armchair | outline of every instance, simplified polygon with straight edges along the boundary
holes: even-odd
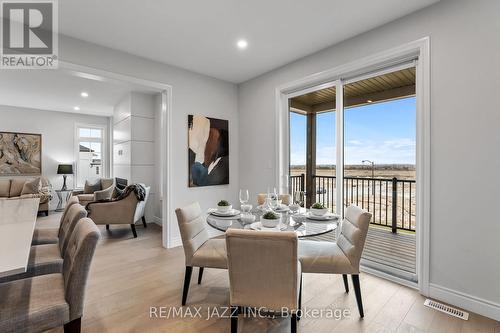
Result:
[[[86,181],[83,191],[76,191],[72,194],[77,196],[81,205],[85,206],[91,202],[103,200],[108,200],[112,198],[114,187],[114,179],[102,178],[96,183],[97,187],[93,185]]]
[[[135,222],[143,217],[147,199],[150,191],[150,187],[145,187],[145,193],[144,200],[140,201],[137,197],[133,190],[129,191],[125,190],[127,193],[124,197],[106,201],[99,201],[91,202],[86,205],[88,212],[88,216],[98,225],[106,225],[106,229],[109,229],[109,224],[126,224],[130,225],[135,239],[137,235],[135,227]],[[146,222],[144,218],[142,223]],[[129,187],[133,186],[137,185],[130,185]]]

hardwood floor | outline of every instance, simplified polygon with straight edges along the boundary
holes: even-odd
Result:
[[[182,248],[165,250],[161,245],[161,229],[151,223],[147,229],[137,224],[138,238],[134,239],[129,226],[111,226],[110,232],[100,227],[103,236],[96,251],[88,284],[82,326],[83,332],[230,332],[230,320],[226,318],[213,318],[206,320],[208,309],[227,306],[229,301],[228,276],[225,270],[205,269],[202,284],[196,284],[198,269],[194,270],[186,306],[194,315],[196,306],[202,308],[202,318],[150,318],[150,306],[180,307],[184,270],[184,256]],[[298,331],[315,333],[330,332],[477,332],[500,333],[500,323],[473,313],[467,322],[424,307],[424,298],[416,291],[367,274],[360,274],[365,316],[361,321],[358,315],[354,293],[345,294],[341,275],[303,274],[303,307],[311,309],[349,309],[352,316],[338,320],[325,318],[320,319],[304,318],[298,323]],[[290,320],[244,318],[239,316],[239,332],[290,332]],[[49,217],[39,217],[39,225],[49,227],[55,225],[60,214],[51,213]],[[52,332],[63,332],[61,328]]]

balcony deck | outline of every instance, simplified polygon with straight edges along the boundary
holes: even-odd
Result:
[[[380,265],[385,265],[402,272],[401,276],[410,276],[416,274],[416,240],[415,233],[408,233],[404,232],[392,233],[390,229],[374,226],[370,226],[362,258],[364,266],[369,266],[376,267],[380,269]],[[325,234],[307,239],[319,241],[335,241],[335,233]]]

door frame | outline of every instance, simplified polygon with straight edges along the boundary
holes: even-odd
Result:
[[[60,60],[58,69],[72,75],[88,79],[102,81],[114,81],[131,83],[151,88],[161,94],[161,108],[160,112],[161,130],[160,148],[161,154],[160,158],[161,162],[160,169],[161,167],[160,193],[156,194],[160,196],[162,216],[161,220],[156,221],[162,224],[162,243],[163,247],[168,248],[174,243],[171,234],[171,223],[174,219],[172,208],[172,190],[171,186],[172,170],[171,166],[172,160],[172,117],[173,113],[172,106],[172,86],[165,83],[143,79],[132,76],[109,71],[93,67]],[[110,164],[109,173],[112,176],[112,146],[108,150],[108,159]],[[112,121],[110,121],[109,132],[109,142],[112,144]]]
[[[430,37],[425,37],[328,70],[313,74],[281,85],[275,88],[275,113],[276,172],[275,177],[276,187],[283,191],[288,191],[289,159],[289,120],[288,99],[335,83],[337,87],[337,110],[341,110],[343,104],[338,92],[342,90],[341,82],[339,91],[339,82],[345,78],[359,77],[383,70],[417,58],[416,101],[417,108],[416,131],[416,157],[417,179],[416,200],[417,204],[416,211],[417,274],[418,284],[409,283],[405,284],[419,289],[420,293],[427,296],[429,292],[430,236],[430,124]],[[337,129],[337,145],[343,142],[343,126]],[[343,125],[343,112],[337,112],[337,122]],[[404,282],[400,279],[385,275],[383,277],[390,279],[398,283]],[[342,189],[343,183],[337,176],[337,190]],[[337,162],[342,161],[344,156],[337,150]],[[337,196],[337,204],[341,201],[341,196]]]

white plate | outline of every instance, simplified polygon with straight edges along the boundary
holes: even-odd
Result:
[[[274,211],[279,212],[285,212],[290,210],[289,206],[283,205],[281,205],[281,206],[274,210]],[[258,205],[256,208],[260,210],[264,210],[265,209],[264,205]],[[267,210],[267,207],[266,208]]]
[[[280,223],[277,227],[271,228],[263,227],[261,223],[262,222],[255,222],[249,225],[250,229],[261,231],[281,231],[286,229],[286,225]]]
[[[220,212],[216,210],[214,210],[210,211],[210,214],[221,217],[227,217],[236,216],[240,214],[241,213],[240,211],[236,209],[232,209],[231,211],[225,212]]]
[[[329,221],[338,219],[338,215],[332,214],[333,213],[328,213],[322,216],[318,216],[308,212],[306,215],[307,219],[319,221]]]

